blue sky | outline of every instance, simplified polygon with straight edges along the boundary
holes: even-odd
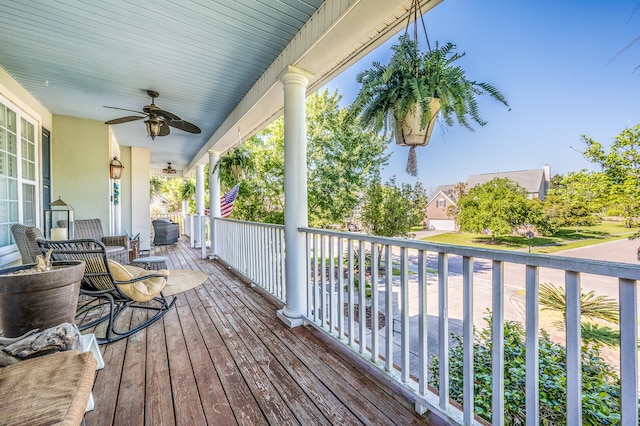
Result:
[[[410,177],[404,170],[408,149],[390,144],[392,156],[382,175],[385,180],[394,175],[402,182],[415,183],[418,179],[428,188],[463,181],[471,174],[541,168],[546,164],[550,165],[552,175],[587,169],[596,170],[595,166],[585,160],[579,152],[584,146],[580,138],[583,134],[607,145],[624,129],[640,123],[640,69],[640,40],[609,64],[615,54],[640,35],[640,11],[634,12],[640,0],[599,1],[548,1],[527,2],[515,0],[445,0],[424,16],[430,42],[454,42],[467,55],[459,61],[469,79],[493,84],[506,96],[512,111],[485,95],[479,98],[480,114],[489,123],[471,132],[459,126],[449,127],[438,124],[427,147],[418,148],[418,177]],[[329,90],[338,89],[345,105],[351,103],[359,87],[355,80],[357,73],[369,67],[373,61],[387,62],[394,38],[326,85]],[[418,45],[427,48],[423,38]]]

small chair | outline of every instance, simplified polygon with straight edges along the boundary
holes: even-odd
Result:
[[[10,228],[21,256],[23,264],[32,264],[36,262],[36,257],[42,253],[35,239],[41,238],[45,238],[39,228],[26,226],[21,224],[15,224]]]
[[[104,236],[102,224],[99,218],[94,219],[78,219],[74,221],[74,239],[93,239],[101,242],[105,245],[107,252],[107,257],[122,264],[127,264],[129,261],[129,240],[126,235],[114,236]],[[67,226],[67,221],[58,221],[58,226],[63,227]]]
[[[179,225],[170,221],[167,219],[156,219],[152,221],[152,225],[154,230],[154,238],[153,245],[169,245],[173,244],[177,242],[179,237]]]
[[[99,313],[104,305],[108,306],[108,313],[79,326],[81,331],[90,328],[108,320],[104,337],[96,337],[99,344],[110,343],[127,337],[145,328],[161,318],[172,308],[176,301],[176,297],[169,303],[162,292],[167,282],[167,275],[159,271],[155,273],[133,266],[124,266],[108,258],[104,244],[96,240],[88,239],[61,241],[52,241],[37,239],[38,246],[43,253],[53,248],[52,256],[54,260],[83,260],[86,264],[85,272],[81,283],[80,294],[88,297],[79,303],[76,318],[97,309]],[[133,307],[147,309],[156,312],[153,316],[137,326],[124,330],[116,330],[115,324],[118,317],[128,307]]]

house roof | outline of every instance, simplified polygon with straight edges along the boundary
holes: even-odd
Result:
[[[453,185],[441,185],[428,197],[428,201],[427,206],[433,201],[437,199],[439,194],[441,193],[449,200],[455,205],[456,201],[453,190],[456,186],[452,184]]]
[[[529,193],[538,193],[540,190],[541,182],[545,182],[545,172],[543,168],[539,169],[503,172],[470,175],[467,180],[467,184],[468,188],[483,184],[496,178],[508,178],[522,187]]]

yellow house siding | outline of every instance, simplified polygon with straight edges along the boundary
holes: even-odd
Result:
[[[52,181],[52,199],[56,199],[59,195],[64,201],[73,206],[76,219],[100,218],[102,222],[104,233],[108,232],[110,221],[110,203],[111,191],[109,179],[110,145],[109,127],[98,121],[66,116],[54,115],[53,122],[51,151],[53,176]]]

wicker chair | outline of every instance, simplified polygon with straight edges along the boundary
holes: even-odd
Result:
[[[152,225],[154,230],[154,236],[153,245],[169,245],[173,244],[177,242],[179,237],[179,225],[170,221],[167,219],[156,219],[152,221]]]
[[[97,219],[82,219],[74,221],[74,239],[93,239],[101,242],[106,246],[107,257],[121,264],[125,264],[129,263],[129,243],[127,235],[115,236],[104,236],[101,220]]]
[[[40,229],[19,224],[15,224],[10,228],[21,256],[23,264],[32,264],[36,262],[36,258],[41,252],[36,240],[39,238],[44,238]]]
[[[87,239],[60,241],[51,241],[38,239],[37,243],[43,253],[53,248],[52,258],[59,261],[68,260],[80,260],[85,262],[86,266],[80,289],[81,298],[76,313],[76,318],[83,318],[84,322],[78,329],[84,330],[108,321],[104,335],[96,335],[99,344],[113,342],[127,337],[145,328],[164,316],[175,305],[176,297],[169,303],[162,292],[167,282],[167,275],[157,271],[149,271],[133,266],[124,266],[107,258],[106,246],[97,240]],[[141,308],[156,312],[152,315],[144,315],[144,321],[140,323],[126,320],[124,329],[120,328],[121,324],[116,325],[117,318],[128,307]],[[98,315],[96,319],[91,318]]]

